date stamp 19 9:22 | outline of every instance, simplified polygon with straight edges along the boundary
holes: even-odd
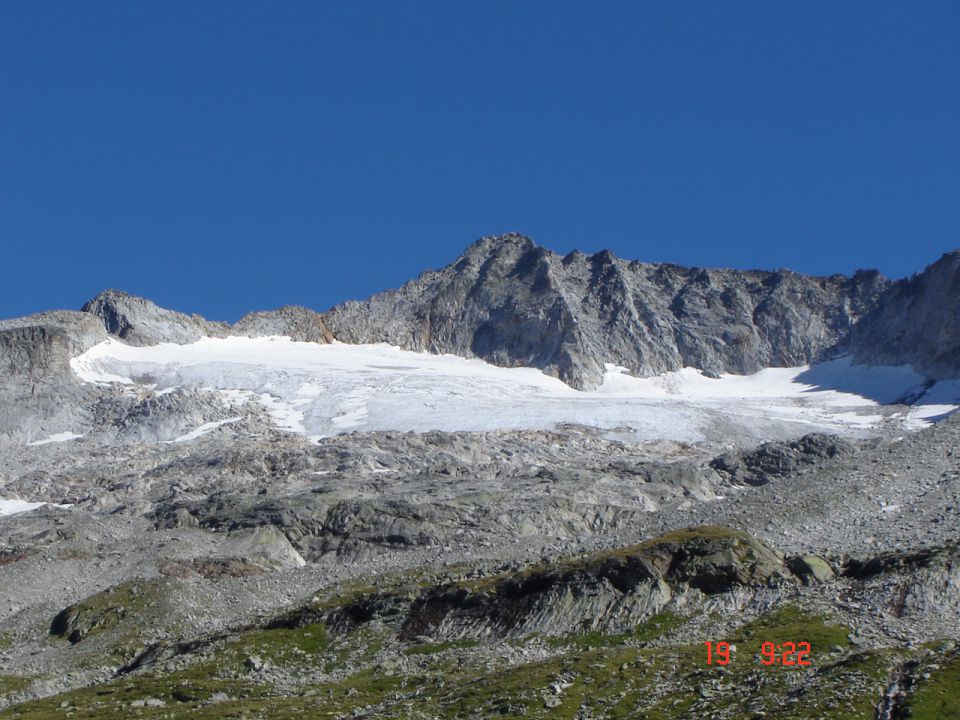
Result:
[[[756,655],[760,663],[767,666],[810,666],[811,646],[809,642],[795,642],[789,641],[781,643],[768,642],[761,643],[759,651]],[[706,664],[724,666],[730,663],[732,656],[736,651],[738,647],[727,642],[714,642],[706,641]]]

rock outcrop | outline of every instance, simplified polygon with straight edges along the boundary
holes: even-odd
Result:
[[[589,631],[624,632],[659,612],[675,597],[686,596],[696,590],[699,597],[711,597],[739,589],[759,589],[796,584],[796,579],[786,567],[783,555],[747,533],[724,527],[703,526],[675,531],[637,545],[531,567],[521,571],[430,587],[412,595],[409,588],[361,597],[357,601],[329,611],[310,605],[276,619],[273,626],[298,627],[323,620],[333,632],[344,632],[376,619],[391,618],[403,640],[424,636],[446,640],[522,637],[536,632],[551,635]]]
[[[771,366],[794,366],[810,363],[845,336],[861,316],[872,307],[889,282],[876,272],[861,271],[854,276],[809,277],[783,270],[776,272],[703,269],[621,260],[607,250],[589,256],[575,252],[562,257],[517,234],[478,240],[450,267],[425,273],[397,290],[380,293],[363,302],[348,302],[325,313],[324,321],[338,339],[349,343],[388,342],[411,350],[441,352],[480,358],[501,366],[535,366],[578,388],[593,388],[601,382],[606,363],[620,364],[641,377],[693,366],[713,376],[724,372],[746,374]]]
[[[108,333],[133,345],[152,345],[162,343],[188,344],[205,337],[225,337],[230,327],[225,323],[211,322],[198,315],[190,315],[162,308],[148,300],[116,290],[107,290],[100,293],[82,307],[81,311],[99,317]]]
[[[77,430],[85,425],[86,410],[82,404],[92,402],[93,393],[90,387],[80,383],[70,367],[70,359],[107,338],[107,334],[94,317],[80,312],[58,311],[44,313],[13,320],[0,321],[0,446],[7,440],[34,440],[51,433]]]
[[[22,382],[70,382],[74,378],[69,365],[70,358],[83,352],[108,337],[96,319],[85,313],[69,311],[54,311],[11,320],[0,321],[0,381],[16,381],[22,389]]]
[[[876,305],[838,346],[836,353],[852,353],[855,363],[874,365],[912,365],[916,371],[932,379],[954,378],[960,376],[960,251],[951,251],[917,275],[893,284],[879,299]]]
[[[287,305],[276,310],[250,313],[241,318],[231,329],[231,334],[252,337],[275,336],[273,335],[288,336],[293,340],[305,342],[328,343],[334,341],[334,336],[325,324],[321,315],[304,307]]]
[[[805,467],[813,467],[822,461],[853,451],[850,443],[838,437],[816,433],[812,433],[797,440],[788,442],[776,441],[765,443],[752,451],[732,451],[724,454],[711,461],[710,466],[721,475],[733,483],[757,486],[765,484],[776,478],[793,475]]]

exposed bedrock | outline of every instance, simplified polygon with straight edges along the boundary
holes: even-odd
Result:
[[[805,594],[815,606],[819,597],[844,596],[856,610],[877,618],[927,619],[932,633],[956,625],[960,586],[957,546],[953,545],[917,552],[892,553],[830,562],[816,555],[787,556],[748,534],[725,527],[701,526],[674,531],[637,545],[568,558],[504,573],[474,577],[424,588],[414,583],[383,591],[370,590],[343,604],[302,606],[271,621],[269,627],[297,627],[323,621],[332,632],[343,633],[375,620],[392,628],[403,641],[426,637],[441,641],[525,637],[535,633],[554,636],[589,632],[616,633],[630,630],[665,609],[708,607],[735,613],[741,607],[767,608]]]
[[[740,589],[757,589],[793,586],[799,581],[788,571],[781,554],[748,534],[727,528],[706,526],[676,531],[642,544],[528,568],[522,571],[457,582],[414,592],[407,590],[366,595],[332,611],[308,606],[278,618],[272,625],[293,627],[318,621],[322,617],[332,630],[341,632],[378,618],[391,624],[403,641],[423,636],[447,640],[467,638],[522,637],[536,632],[551,635],[589,631],[617,632],[629,629],[663,609],[671,600],[692,592],[704,598]]]
[[[556,634],[578,630],[623,631],[661,610],[674,595],[690,587],[708,595],[729,591],[737,587],[763,587],[792,580],[781,555],[761,542],[743,533],[725,528],[704,527],[674,532],[644,544],[540,569],[535,568],[521,574],[481,581],[478,585],[439,589],[416,600],[402,629],[401,637],[424,635],[447,638],[522,635],[537,632]]]
[[[233,325],[230,332],[234,335],[253,337],[272,336],[280,335],[289,336],[292,340],[305,342],[330,343],[334,338],[332,333],[324,323],[322,316],[312,310],[298,306],[284,306],[276,310],[254,312],[246,315]]]
[[[194,342],[204,337],[225,337],[230,327],[225,323],[211,322],[198,315],[189,315],[160,307],[151,301],[116,290],[105,290],[82,306],[82,312],[89,313],[99,318],[107,332],[132,345],[152,345],[160,343],[173,343],[184,344]]]
[[[17,319],[0,321],[0,383],[5,386],[14,386],[21,390],[27,390],[39,383],[67,383],[75,381],[69,362],[71,357],[80,354],[108,337],[106,332],[96,319],[85,313],[69,311],[48,312]]]
[[[35,440],[49,434],[84,427],[89,421],[88,404],[94,401],[96,394],[92,387],[79,382],[70,367],[70,359],[107,338],[107,334],[94,317],[80,312],[58,311],[39,314],[19,319],[0,321],[0,446],[8,439],[14,442]]]
[[[777,441],[765,443],[752,451],[733,451],[723,454],[710,462],[710,466],[731,483],[757,486],[765,484],[776,478],[790,476],[805,467],[815,467],[818,462],[854,452],[854,447],[850,442],[836,436],[814,433],[805,436],[796,441],[786,442]]]
[[[879,299],[876,305],[853,330],[837,351],[851,352],[857,363],[877,365],[895,365],[910,364],[919,372],[930,378],[941,379],[957,377],[960,369],[960,251],[952,251],[920,273],[894,284]]]
[[[581,389],[598,385],[606,362],[624,366],[639,375],[652,375],[685,367],[697,367],[712,375],[727,372],[747,374],[769,366],[796,366],[814,361],[844,335],[890,284],[876,272],[860,272],[851,278],[837,275],[826,278],[804,276],[784,270],[772,272],[693,268],[622,260],[606,250],[589,256],[575,252],[562,257],[517,234],[480,239],[455,262],[442,270],[427,272],[397,290],[385,291],[363,302],[346,302],[323,315],[336,338],[349,342],[389,342],[405,348],[479,357],[498,365],[538,367]]]

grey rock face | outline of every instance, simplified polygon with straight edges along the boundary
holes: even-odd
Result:
[[[69,363],[71,357],[81,353],[107,338],[107,334],[97,321],[86,313],[67,311],[48,312],[17,319],[0,321],[0,381],[24,381],[67,382],[73,379]]]
[[[640,545],[628,547],[487,578],[431,588],[420,594],[408,606],[387,597],[365,598],[355,606],[345,608],[339,615],[367,620],[380,616],[401,615],[399,637],[409,640],[421,635],[446,640],[513,636],[520,637],[535,633],[554,635],[575,631],[596,630],[621,633],[661,610],[674,597],[695,589],[707,596],[728,592],[734,588],[759,588],[795,582],[779,553],[765,544],[741,532],[725,528],[703,527],[674,532]],[[334,616],[330,625],[343,627],[344,619]],[[311,608],[305,608],[306,616],[312,619]]]
[[[326,326],[321,315],[304,307],[296,306],[284,306],[276,310],[250,313],[239,320],[231,329],[231,334],[252,337],[279,335],[288,336],[295,341],[325,343],[331,343],[335,337]]]
[[[854,451],[852,445],[838,437],[814,433],[792,442],[768,442],[749,452],[733,451],[720,456],[710,463],[711,467],[731,482],[756,486],[763,485],[775,478],[794,474],[804,466],[812,466],[824,460]]]
[[[39,314],[14,320],[0,321],[0,447],[8,439],[15,441],[21,439],[32,440],[50,433],[77,429],[85,424],[83,404],[93,402],[93,391],[79,382],[70,367],[70,359],[107,338],[107,334],[95,318],[81,312],[59,311]]]
[[[100,318],[106,331],[132,345],[150,345],[168,342],[180,344],[192,343],[204,337],[225,337],[230,327],[225,323],[211,322],[197,315],[192,316],[159,307],[151,301],[116,290],[105,290],[83,306],[82,311]]]
[[[185,344],[207,337],[225,337],[229,334],[252,337],[286,335],[297,341],[327,343],[332,342],[334,338],[320,314],[301,306],[284,306],[276,310],[249,313],[232,326],[226,323],[208,321],[198,315],[188,315],[159,307],[151,301],[116,290],[106,290],[84,305],[81,312],[99,318],[106,332],[133,345],[150,345],[166,342]]]
[[[642,377],[691,366],[710,374],[754,372],[764,367],[801,365],[813,361],[839,341],[890,284],[876,272],[861,272],[854,276],[810,277],[784,271],[709,270],[622,260],[605,251],[589,256],[574,252],[562,258],[517,234],[476,241],[452,266],[423,274],[399,289],[333,308],[323,318],[336,337],[347,342],[389,342],[411,350],[451,353],[480,358],[502,366],[536,366],[578,388],[592,388],[601,382],[605,363],[619,364]]]
[[[960,372],[960,251],[952,251],[916,276],[896,283],[881,297],[875,308],[870,311],[838,348],[837,352],[852,352],[856,364],[891,365],[911,364],[915,370],[933,379],[956,378]]]

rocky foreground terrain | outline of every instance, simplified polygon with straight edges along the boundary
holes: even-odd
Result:
[[[78,311],[59,311],[0,323],[0,512],[0,611],[0,718],[859,718],[960,718],[960,430],[956,323],[960,253],[949,254],[912,279],[891,282],[872,271],[821,279],[779,272],[689,269],[624,261],[606,253],[560,257],[517,235],[481,239],[452,264],[391,291],[323,313],[292,307],[249,315],[233,326],[179,313],[116,291],[103,292]],[[805,395],[835,391],[814,415],[805,410],[789,422],[771,419],[732,395],[716,406],[668,394],[649,407],[698,422],[695,434],[607,426],[600,413],[538,427],[505,414],[497,427],[467,431],[448,428],[439,414],[433,431],[350,429],[377,406],[350,396],[335,406],[322,402],[349,378],[278,365],[264,381],[259,365],[230,366],[219,355],[200,367],[178,359],[176,346],[237,335],[252,338],[281,336],[318,346],[388,342],[410,351],[449,353],[508,367],[530,366],[567,383],[571,403],[590,391],[612,403],[642,402],[609,384],[661,376],[668,391],[686,375],[663,375],[690,366],[708,378],[811,365],[790,382],[819,377],[842,356],[853,363],[834,388],[810,380]],[[910,391],[879,392],[871,366],[913,366]],[[127,347],[165,349],[152,360],[105,361]],[[335,415],[343,432],[310,434],[325,412]],[[366,394],[396,392],[401,380],[358,385]]]

